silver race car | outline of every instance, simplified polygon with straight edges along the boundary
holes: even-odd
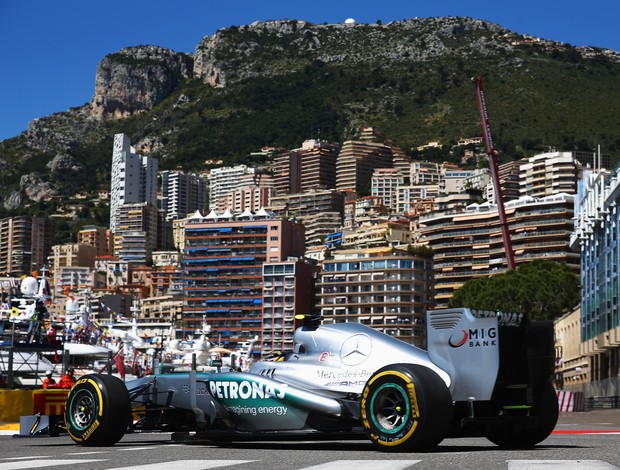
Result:
[[[558,416],[557,397],[552,384],[554,362],[553,327],[552,322],[530,322],[522,314],[468,309],[446,309],[427,312],[427,350],[418,348],[358,323],[321,324],[321,317],[306,315],[303,326],[295,331],[295,352],[252,364],[250,371],[206,374],[196,372],[153,375],[125,383],[110,375],[93,374],[82,377],[71,390],[66,403],[65,426],[74,442],[87,446],[112,446],[127,432],[154,429],[171,431],[174,439],[198,438],[218,444],[228,444],[237,440],[282,439],[370,439],[378,449],[388,451],[430,451],[446,437],[483,436],[499,446],[513,448],[532,446],[546,439],[555,427]]]

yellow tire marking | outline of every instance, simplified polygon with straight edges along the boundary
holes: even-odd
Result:
[[[81,378],[74,386],[74,387],[79,384],[84,383],[90,383],[95,389],[97,393],[99,402],[99,412],[98,416],[101,417],[103,408],[103,400],[100,388],[96,382],[89,378]],[[73,440],[78,441],[82,441],[85,440],[81,437],[74,436],[71,432],[68,425],[66,430]],[[93,432],[91,430],[90,434],[87,429],[84,434],[88,436]],[[99,426],[98,420],[95,420],[95,424],[94,422],[93,425]]]
[[[396,376],[402,379],[406,383],[407,391],[410,399],[411,407],[411,415],[414,420],[413,426],[411,428],[402,438],[396,441],[379,441],[377,436],[371,433],[371,437],[379,444],[385,446],[396,446],[407,440],[414,433],[417,428],[419,415],[419,409],[415,387],[410,378],[406,375],[397,371],[387,370],[378,374],[369,380],[363,397],[363,401],[367,401],[367,393],[368,387],[378,379],[384,376],[389,375]],[[366,414],[362,406],[362,415],[364,427],[370,430],[370,425],[366,422],[367,420]]]

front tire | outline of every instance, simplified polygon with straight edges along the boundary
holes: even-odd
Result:
[[[423,366],[407,364],[398,364],[385,367],[374,373],[368,381],[364,389],[361,402],[361,412],[362,422],[368,436],[375,446],[384,451],[402,452],[407,451],[426,451],[436,447],[447,434],[451,421],[453,404],[451,395],[444,381],[432,370]]]
[[[73,387],[66,402],[65,417],[65,423],[69,434],[73,441],[84,446],[112,446],[122,438],[128,426],[131,422],[131,405],[129,395],[125,384],[119,379],[110,375],[90,374],[79,379]]]

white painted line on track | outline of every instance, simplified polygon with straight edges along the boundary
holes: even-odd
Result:
[[[178,461],[164,462],[127,467],[119,467],[107,470],[202,470],[213,469],[228,466],[254,462],[256,460],[176,460]]]
[[[117,449],[114,450],[123,451],[128,451],[147,450],[152,450],[153,448],[153,446],[148,446],[144,447],[120,447]]]
[[[81,468],[89,468],[83,465],[93,462],[99,462],[108,460],[106,459],[63,459],[43,460],[38,459],[32,460],[6,462],[2,462],[2,470],[18,470],[39,468],[52,467],[59,468],[71,465],[81,465]]]
[[[555,469],[562,470],[617,470],[617,467],[606,462],[598,460],[508,460],[508,470],[553,470]]]
[[[72,456],[83,455],[87,455],[104,454],[108,454],[112,452],[110,451],[86,451],[84,452],[69,452],[64,455],[67,455]]]
[[[616,466],[600,460],[507,460],[507,470],[619,470]],[[109,459],[47,459],[44,455],[34,457],[24,457],[0,458],[0,469],[5,470],[24,470],[40,468],[66,468],[70,470],[72,465],[80,465],[75,469],[84,468],[89,468],[88,463],[99,462],[109,462]],[[116,467],[108,470],[209,470],[248,463],[257,462],[257,460],[177,460],[168,462],[162,462],[134,466]],[[413,466],[423,460],[337,460],[307,467],[298,470],[347,470],[360,467],[377,468],[384,470],[403,470]]]
[[[349,470],[355,468],[362,468],[366,467],[373,468],[380,468],[383,470],[402,470],[420,462],[422,460],[336,460],[327,463],[306,467],[299,470]]]

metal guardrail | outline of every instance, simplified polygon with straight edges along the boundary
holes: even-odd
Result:
[[[620,408],[620,396],[596,396],[594,397],[586,397],[585,404],[587,409],[603,409]]]

